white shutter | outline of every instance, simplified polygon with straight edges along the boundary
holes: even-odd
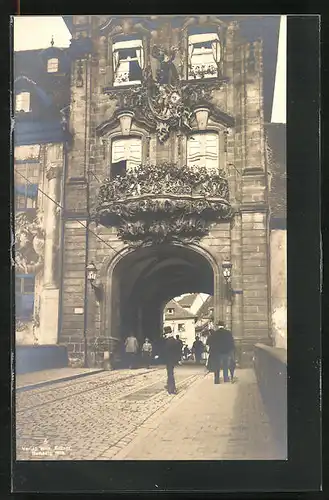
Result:
[[[140,165],[142,160],[142,142],[140,138],[129,138],[127,141],[126,149],[127,153],[127,170],[129,170],[136,167]]]
[[[216,134],[205,134],[205,157],[206,161],[205,162],[205,166],[210,170],[214,169],[218,169],[218,135]]]
[[[193,166],[200,166],[205,167],[210,170],[218,168],[218,135],[211,133],[207,133],[203,134],[196,134],[192,136],[188,141],[188,151],[187,153],[188,165]]]
[[[189,43],[194,43],[192,44],[203,42],[207,42],[217,40],[219,39],[217,33],[203,33],[201,34],[190,35],[189,38]]]
[[[142,142],[140,138],[133,137],[129,138],[123,139],[118,139],[112,142],[112,163],[114,163],[125,160],[127,161],[127,170],[135,167],[141,164],[142,158]]]
[[[199,166],[200,164],[201,152],[201,141],[200,143],[202,136],[199,134],[194,134],[188,138],[187,145],[187,162],[189,166]]]
[[[125,149],[124,140],[114,140],[112,144],[112,163],[116,163],[125,159]]]
[[[20,111],[29,112],[30,110],[30,93],[28,92],[22,92],[16,95],[16,111]]]

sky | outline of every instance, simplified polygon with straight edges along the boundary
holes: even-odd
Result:
[[[63,48],[69,46],[71,37],[70,33],[63,20],[60,16],[14,16],[14,51],[40,49],[49,47],[53,35],[55,46]],[[286,16],[281,16],[280,33],[278,52],[277,72],[274,95],[272,114],[272,123],[286,123]]]

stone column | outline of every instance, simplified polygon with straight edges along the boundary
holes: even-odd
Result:
[[[45,345],[53,345],[57,344],[58,338],[58,322],[59,300],[59,290],[57,281],[56,256],[57,239],[58,235],[57,215],[58,205],[54,202],[58,202],[59,186],[59,181],[61,173],[61,163],[51,163],[47,169],[46,174],[48,181],[48,188],[47,193],[49,197],[47,203],[45,215],[45,236],[44,259],[44,273],[43,277],[44,283],[43,290],[41,296],[40,323],[40,344]]]
[[[59,179],[61,175],[61,165],[51,164],[46,171],[46,176],[48,180],[48,190],[47,207],[45,221],[45,230],[46,234],[45,243],[44,266],[44,287],[50,289],[57,288],[57,271],[55,268],[55,253],[57,241],[57,219],[58,205],[56,204],[59,190]]]

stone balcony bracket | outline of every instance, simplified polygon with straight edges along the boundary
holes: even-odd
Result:
[[[181,167],[168,163],[159,165],[143,165],[121,176],[105,180],[100,188],[97,202],[92,217],[96,222],[105,226],[118,228],[118,236],[126,242],[135,243],[155,240],[159,242],[176,239],[180,241],[196,241],[208,233],[210,224],[220,220],[231,220],[232,211],[229,199],[228,183],[224,173],[216,171],[210,172],[205,169],[196,170],[190,167]]]

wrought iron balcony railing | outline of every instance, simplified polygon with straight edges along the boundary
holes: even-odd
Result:
[[[210,223],[231,218],[228,183],[222,171],[209,171],[205,168],[180,167],[173,164],[165,163],[157,166],[149,165],[143,165],[133,170],[129,171],[123,176],[117,176],[112,179],[106,179],[100,188],[97,202],[94,213],[94,218],[97,223],[118,228],[118,236],[130,244],[141,244],[149,242],[158,243],[170,240],[191,241],[198,240],[208,233]]]

